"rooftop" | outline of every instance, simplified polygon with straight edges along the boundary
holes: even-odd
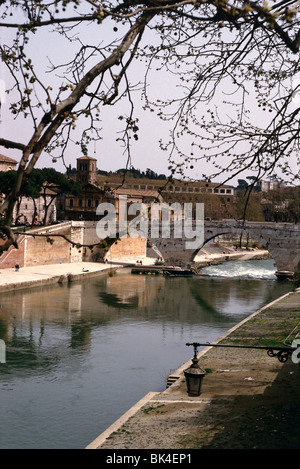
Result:
[[[92,160],[97,161],[97,159],[89,156],[85,156],[77,158],[77,160]]]
[[[11,158],[4,155],[0,154],[0,162],[4,162],[17,164],[18,162],[15,160]]]
[[[118,183],[122,182],[125,188],[127,184],[136,185],[141,185],[145,184],[154,186],[159,187],[180,185],[178,186],[208,187],[213,188],[219,187],[226,188],[233,188],[234,186],[229,185],[216,182],[198,181],[182,180],[174,179],[172,183],[168,182],[168,180],[164,179],[137,178],[135,178],[129,174],[126,174],[124,182],[123,181],[124,176],[120,174],[111,174],[105,175],[97,174],[97,180],[101,183]]]
[[[119,188],[114,191],[114,192],[119,195],[123,195],[140,196],[157,198],[159,195],[158,191],[152,190],[141,190],[125,188]]]

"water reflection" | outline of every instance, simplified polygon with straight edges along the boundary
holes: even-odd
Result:
[[[102,291],[99,295],[103,303],[107,305],[116,308],[132,309],[133,308],[142,308],[150,305],[159,292],[163,287],[165,283],[164,277],[156,277],[155,280],[151,282],[147,282],[147,277],[143,275],[136,276],[134,275],[127,275],[126,278],[122,275],[117,275],[107,278],[106,291]]]
[[[12,366],[34,370],[38,367],[47,369],[56,365],[60,358],[65,359],[68,348],[75,350],[79,348],[85,353],[89,352],[95,327],[104,327],[116,323],[132,321],[165,324],[206,324],[228,323],[248,314],[291,288],[290,284],[271,281],[235,279],[201,278],[197,277],[177,278],[133,276],[128,273],[67,286],[28,290],[0,296],[0,338],[4,340],[7,346],[7,360]]]
[[[0,295],[0,338],[6,342],[6,364],[0,364],[1,415],[0,444],[2,448],[13,447],[17,444],[24,448],[37,447],[83,447],[107,427],[147,392],[165,389],[166,374],[190,358],[185,342],[193,340],[204,341],[213,340],[261,306],[293,288],[289,282],[278,282],[271,280],[255,280],[193,277],[189,278],[169,278],[154,276],[136,276],[123,272],[112,277],[98,277],[79,283],[26,290]]]

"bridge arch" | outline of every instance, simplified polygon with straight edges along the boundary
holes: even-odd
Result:
[[[300,261],[300,229],[299,225],[284,223],[248,222],[243,223],[239,223],[234,220],[224,220],[220,221],[205,221],[204,226],[204,245],[208,240],[224,234],[241,234],[247,235],[256,240],[266,248],[274,260],[277,270],[284,271],[295,272]],[[185,268],[191,265],[196,254],[202,246],[197,249],[190,250],[185,247],[186,238],[178,239],[170,238],[168,239],[151,240],[157,247],[162,254],[166,263],[170,265],[175,264],[180,265]]]
[[[227,232],[220,234],[216,234],[205,240],[203,245],[193,253],[192,262],[198,267],[205,266],[210,259],[213,261],[221,262],[229,260],[254,259],[268,259],[273,258],[271,254],[261,242],[246,233],[237,233]],[[227,237],[223,235],[228,235]]]

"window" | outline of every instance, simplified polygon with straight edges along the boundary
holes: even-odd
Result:
[[[92,203],[91,199],[88,199],[88,207],[91,208],[92,207]]]
[[[95,207],[98,207],[99,203],[99,201],[97,198],[95,201]]]
[[[74,203],[73,199],[70,199],[70,208],[73,208],[73,201]]]
[[[82,208],[82,199],[79,199],[79,207]]]
[[[226,192],[227,194],[231,194],[232,193],[231,189],[227,189]]]

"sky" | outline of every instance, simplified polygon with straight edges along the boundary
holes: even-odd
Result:
[[[149,168],[158,173],[168,174],[168,164],[166,153],[159,149],[159,140],[163,133],[168,133],[168,127],[149,111],[143,111],[139,98],[136,105],[139,109],[136,114],[140,117],[138,124],[140,128],[138,141],[133,140],[131,150],[131,162],[134,167],[143,170]],[[89,155],[97,159],[98,163],[98,168],[106,171],[115,170],[125,167],[127,158],[121,145],[115,140],[120,136],[116,133],[121,129],[121,125],[116,116],[129,112],[127,106],[120,105],[112,107],[102,107],[101,112],[103,129],[102,133],[103,139],[88,146]],[[32,35],[31,52],[36,59],[39,69],[47,70],[49,66],[48,54],[51,61],[54,57],[57,63],[72,60],[72,44],[69,44],[68,49],[61,52],[57,36],[50,32],[46,32],[36,37]],[[1,107],[1,135],[9,139],[23,142],[27,141],[32,132],[32,127],[29,118],[25,119],[12,120],[9,109],[10,97],[4,95],[5,99]],[[65,162],[67,166],[75,167],[76,163],[75,158],[82,156],[80,148],[71,142],[67,151]],[[0,72],[1,89],[9,87],[10,79],[9,74],[2,64]],[[20,152],[12,149],[6,149],[2,147],[0,152],[19,161]],[[41,157],[37,167],[53,165],[52,158],[44,153]],[[2,43],[7,41],[7,36],[11,34],[10,30],[0,29],[0,39]],[[66,169],[58,158],[55,167],[59,171]],[[47,49],[47,56],[45,52],[45,43],[52,44]],[[160,87],[164,86],[158,76],[158,82]],[[140,69],[135,69],[135,75],[140,74]]]
[[[139,118],[139,141],[132,139],[131,152],[131,162],[132,166],[143,171],[149,168],[159,174],[169,175],[168,153],[161,149],[159,143],[160,139],[168,140],[171,124],[163,121],[154,113],[143,109],[143,104],[137,93],[136,105],[136,114]],[[124,149],[116,139],[121,128],[121,123],[116,116],[128,113],[128,108],[122,103],[113,107],[102,107],[101,111],[102,127],[102,139],[88,146],[88,155],[97,159],[98,170],[114,171],[125,166],[127,159]],[[47,70],[50,60],[57,63],[73,60],[73,44],[68,41],[62,46],[54,32],[46,31],[31,36],[29,44],[30,51],[37,63],[40,70]],[[22,142],[27,142],[32,132],[31,123],[28,118],[17,121],[12,120],[9,109],[10,95],[5,97],[5,103],[2,98],[0,130],[3,137]],[[151,86],[150,93],[158,90],[161,96],[175,97],[178,92],[177,84],[173,76],[164,74],[162,72],[153,70],[151,74]],[[65,156],[65,164],[72,167],[76,167],[76,158],[82,156],[79,146],[70,143]],[[52,158],[47,154],[43,153],[36,167],[47,167],[52,166],[61,172],[66,170],[59,157],[54,164]],[[201,178],[202,173],[208,174],[214,169],[207,163],[202,163],[191,170],[186,169],[185,174],[195,179]],[[136,82],[144,76],[144,63],[138,63],[131,69],[131,81]],[[9,87],[10,77],[2,66],[0,73],[0,93],[3,98],[2,87]],[[84,27],[80,34],[80,39],[89,41],[95,32],[93,28]],[[19,161],[20,151],[0,147],[0,152]],[[113,25],[108,23],[103,34],[112,39],[121,35],[121,31],[113,32]],[[12,31],[0,29],[0,37],[1,43],[8,41]],[[183,136],[182,142],[187,154],[191,153],[191,140]],[[245,178],[252,173],[246,171],[228,183],[236,186],[238,179]],[[253,111],[259,119],[261,117],[256,106]],[[57,83],[62,82],[59,77]],[[219,179],[214,182],[223,182]]]

